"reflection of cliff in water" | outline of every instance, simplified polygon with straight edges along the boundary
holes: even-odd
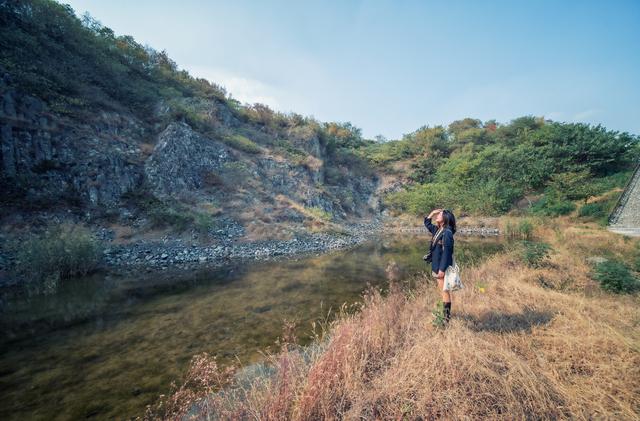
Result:
[[[160,393],[167,392],[171,381],[179,379],[193,354],[205,352],[218,356],[218,362],[248,364],[261,359],[260,351],[274,346],[274,342],[281,333],[284,320],[296,321],[296,334],[302,344],[309,343],[312,322],[331,318],[344,302],[357,302],[368,283],[374,286],[386,286],[389,276],[402,280],[427,269],[422,259],[428,239],[421,237],[383,238],[369,242],[350,250],[336,251],[318,256],[270,262],[240,262],[221,268],[133,279],[99,276],[67,282],[56,295],[11,300],[3,309],[0,319],[4,339],[0,346],[0,379],[3,385],[1,397],[6,404],[0,410],[1,419],[50,418],[44,415],[58,413],[61,418],[74,419],[92,414],[100,418],[123,418],[142,414],[146,404],[153,402]],[[456,260],[463,266],[500,249],[499,239],[458,238],[456,244]]]

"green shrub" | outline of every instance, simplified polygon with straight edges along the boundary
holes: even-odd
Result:
[[[446,323],[444,315],[444,303],[441,301],[437,302],[435,307],[432,311],[432,325],[436,328],[444,328]]]
[[[519,256],[526,265],[530,267],[539,267],[543,266],[548,258],[551,251],[553,251],[552,247],[548,244],[543,242],[535,242],[526,240],[522,240],[519,245]]]
[[[533,234],[533,230],[534,226],[530,219],[521,219],[516,225],[513,221],[508,221],[505,225],[505,236],[512,239],[518,239],[527,240],[531,239]]]
[[[533,233],[534,226],[531,220],[527,219],[521,219],[518,225],[518,230],[522,238],[526,239],[530,239],[532,237]]]
[[[348,175],[343,173],[343,171],[339,168],[331,166],[326,166],[324,169],[324,180],[326,184],[331,185],[340,185],[347,181]]]
[[[431,184],[419,185],[411,186],[404,190],[388,194],[384,198],[384,204],[388,207],[415,215],[419,215],[427,213],[432,209],[441,206],[446,206],[453,209],[457,203],[455,194],[451,187],[440,183],[433,183]]]
[[[550,216],[557,216],[569,214],[576,209],[576,205],[571,201],[561,198],[554,197],[546,193],[542,198],[533,204],[531,211],[535,214]]]
[[[24,277],[35,292],[42,292],[46,293],[55,291],[60,280],[72,277],[85,275],[95,269],[98,265],[103,253],[102,245],[91,236],[90,230],[84,226],[68,223],[50,226],[40,235],[32,235],[18,244],[14,243],[9,247],[15,250],[17,264],[15,269],[18,275]]]
[[[300,161],[308,158],[309,154],[303,150],[292,145],[291,142],[283,139],[277,139],[273,144],[276,150],[277,150],[285,156],[291,161],[302,162]]]
[[[595,202],[593,203],[589,203],[581,206],[578,211],[578,216],[580,217],[593,218],[597,218],[601,217],[605,215],[605,203],[601,202]]]
[[[215,218],[208,214],[199,212],[194,214],[194,228],[199,232],[204,234],[208,233],[211,229],[216,229],[218,225],[217,224]]]
[[[583,205],[578,211],[578,216],[587,219],[596,221],[600,225],[605,227],[608,223],[608,218],[619,197],[620,192],[610,192],[600,201]]]
[[[600,283],[601,287],[605,290],[616,293],[630,293],[639,289],[640,287],[640,283],[630,271],[628,267],[624,263],[614,260],[608,260],[597,264],[593,273],[592,277]]]
[[[594,187],[595,194],[603,194],[613,189],[618,188],[623,188],[627,182],[633,174],[633,169],[620,171],[600,178],[594,178],[589,181]]]
[[[185,211],[164,205],[149,210],[148,214],[153,227],[156,228],[172,227],[181,232],[188,228],[188,227],[193,221],[192,215]]]
[[[238,134],[233,135],[224,137],[223,140],[225,143],[235,149],[248,153],[252,154],[256,154],[260,153],[262,149],[254,142],[248,138],[242,135]]]
[[[220,174],[225,184],[229,186],[241,186],[246,182],[250,175],[250,171],[248,167],[244,162],[238,161],[234,161],[230,162],[227,162],[223,164],[221,173]]]
[[[319,207],[310,207],[306,208],[306,210],[310,215],[317,219],[326,221],[330,221],[332,218],[332,214]]]
[[[195,211],[176,201],[163,201],[154,196],[151,192],[144,190],[135,190],[124,194],[123,197],[127,204],[137,206],[142,212],[148,216],[152,227],[157,228],[171,227],[177,231],[181,232],[193,226],[198,231],[203,232],[208,231],[209,227],[214,227],[217,222],[212,218],[210,213]],[[217,177],[216,182],[221,182]]]

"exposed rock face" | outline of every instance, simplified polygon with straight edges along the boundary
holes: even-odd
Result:
[[[113,113],[100,113],[90,126],[69,125],[64,119],[50,113],[42,102],[36,98],[19,94],[9,86],[10,78],[6,73],[0,80],[0,134],[1,174],[10,185],[26,192],[26,200],[56,201],[71,200],[89,206],[117,204],[121,194],[131,189],[141,181],[140,151],[137,145],[144,132],[143,127],[132,118]]]
[[[120,112],[94,111],[87,121],[79,122],[54,113],[39,99],[19,92],[12,87],[10,75],[0,70],[0,181],[2,188],[16,192],[27,207],[39,202],[43,210],[55,203],[79,205],[82,209],[118,209],[122,204],[122,195],[132,190],[147,189],[157,197],[178,200],[188,197],[198,202],[214,203],[225,211],[225,216],[234,219],[248,209],[258,207],[276,222],[302,222],[305,218],[299,207],[319,208],[339,218],[354,216],[370,216],[380,210],[376,193],[378,182],[376,176],[358,176],[345,166],[330,168],[333,173],[340,172],[343,178],[336,184],[327,184],[325,180],[328,162],[326,147],[315,129],[305,126],[290,128],[283,139],[295,148],[308,154],[295,162],[266,147],[265,153],[249,154],[233,148],[218,138],[201,135],[184,122],[171,122],[164,128],[159,124],[172,116],[166,104],[157,104],[152,123],[143,123],[131,114]],[[250,130],[268,146],[274,135],[255,127],[247,127],[221,102],[200,100],[196,105],[205,109],[221,136],[235,130]]]
[[[256,171],[262,183],[267,189],[271,190],[276,194],[281,194],[286,195],[306,206],[317,206],[310,203],[319,200],[319,197],[322,193],[317,185],[317,181],[319,177],[319,171],[313,170],[303,166],[297,166],[285,161],[279,161],[270,157],[264,157],[257,160]],[[319,206],[326,210],[331,210],[332,206],[328,202]]]
[[[289,130],[289,138],[294,146],[303,150],[313,156],[322,159],[326,154],[326,149],[315,132],[306,127],[296,127]]]
[[[147,181],[155,193],[161,196],[171,195],[189,190],[202,189],[207,172],[223,172],[223,164],[234,159],[232,152],[224,143],[205,137],[195,132],[186,123],[171,123],[160,135],[152,154],[143,166]]]
[[[339,217],[346,217],[347,213],[357,215],[366,215],[368,210],[378,211],[378,199],[371,199],[377,185],[375,179],[352,177],[342,186],[325,186],[321,184],[323,168],[292,164],[291,162],[268,155],[245,156],[220,141],[200,135],[187,124],[175,122],[169,125],[160,135],[152,154],[145,163],[145,171],[146,181],[156,195],[161,197],[181,195],[185,192],[197,193],[200,198],[223,202],[227,193],[208,188],[206,178],[212,173],[236,188],[244,188],[248,193],[243,197],[245,202],[241,207],[253,206],[268,197],[283,195],[304,206],[320,208]],[[310,139],[299,138],[300,145],[306,145],[321,158],[323,151],[319,139],[315,137]]]

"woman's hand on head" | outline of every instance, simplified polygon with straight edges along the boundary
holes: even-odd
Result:
[[[437,213],[442,211],[443,210],[439,208],[437,209],[432,210],[430,214],[428,216],[429,220],[433,215],[433,214]]]

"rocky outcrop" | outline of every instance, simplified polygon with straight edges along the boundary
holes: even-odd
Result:
[[[153,152],[144,164],[144,171],[147,182],[158,196],[166,196],[190,190],[201,189],[204,185],[207,174],[211,172],[221,173],[225,163],[236,159],[233,155],[232,150],[223,143],[203,136],[195,132],[185,123],[176,122],[169,125],[159,136]]]
[[[184,122],[172,121],[175,110],[161,101],[155,106],[148,122],[122,111],[94,110],[83,120],[69,118],[54,112],[40,99],[20,92],[13,87],[10,75],[0,69],[0,184],[4,190],[11,191],[17,205],[28,208],[38,203],[38,208],[49,212],[56,203],[67,209],[71,203],[81,210],[115,210],[124,223],[129,223],[132,209],[123,209],[122,195],[132,191],[146,191],[163,200],[177,201],[186,200],[193,206],[205,202],[218,208],[227,217],[245,223],[238,215],[250,209],[259,208],[261,214],[277,222],[301,223],[310,215],[302,208],[319,208],[339,219],[346,219],[350,216],[372,216],[380,210],[376,193],[377,177],[359,175],[345,165],[334,164],[327,154],[326,146],[315,127],[306,125],[294,126],[277,135],[264,128],[239,119],[226,104],[216,100],[192,99],[181,105],[195,108],[212,123],[210,135],[205,136]],[[263,149],[263,153],[250,153],[235,149],[225,142],[225,137],[238,131],[249,133]],[[291,157],[281,151],[283,142],[287,144],[295,152]],[[328,183],[327,171],[341,176]],[[135,221],[145,221],[145,215],[136,214]]]
[[[175,122],[170,124],[159,136],[155,148],[145,164],[145,180],[156,196],[163,197],[181,195],[185,192],[190,192],[205,200],[224,202],[230,186],[232,191],[242,188],[247,192],[243,197],[246,203],[240,207],[254,206],[258,202],[282,195],[306,207],[320,208],[340,218],[346,218],[347,214],[362,215],[378,209],[377,200],[372,198],[376,188],[375,178],[345,177],[346,186],[327,186],[322,183],[323,168],[292,163],[279,157],[266,154],[248,156],[229,147],[221,141],[198,134],[188,124]],[[309,138],[305,140],[298,137],[300,144],[305,144],[322,159],[323,149],[318,138]],[[211,175],[227,185],[227,192],[222,185],[210,187]],[[263,202],[263,209],[267,214],[270,206]]]
[[[55,202],[68,200],[86,206],[115,205],[123,193],[135,187],[142,179],[140,159],[139,139],[144,135],[144,129],[135,119],[115,113],[98,113],[91,124],[81,125],[70,122],[50,112],[42,101],[31,96],[19,94],[16,90],[11,88],[9,75],[5,74],[0,78],[0,151],[1,175],[6,185],[23,193],[27,202]]]
[[[326,148],[316,132],[306,125],[301,127],[297,127],[291,128],[288,132],[288,137],[293,146],[298,148],[317,158],[323,159],[326,155]]]

